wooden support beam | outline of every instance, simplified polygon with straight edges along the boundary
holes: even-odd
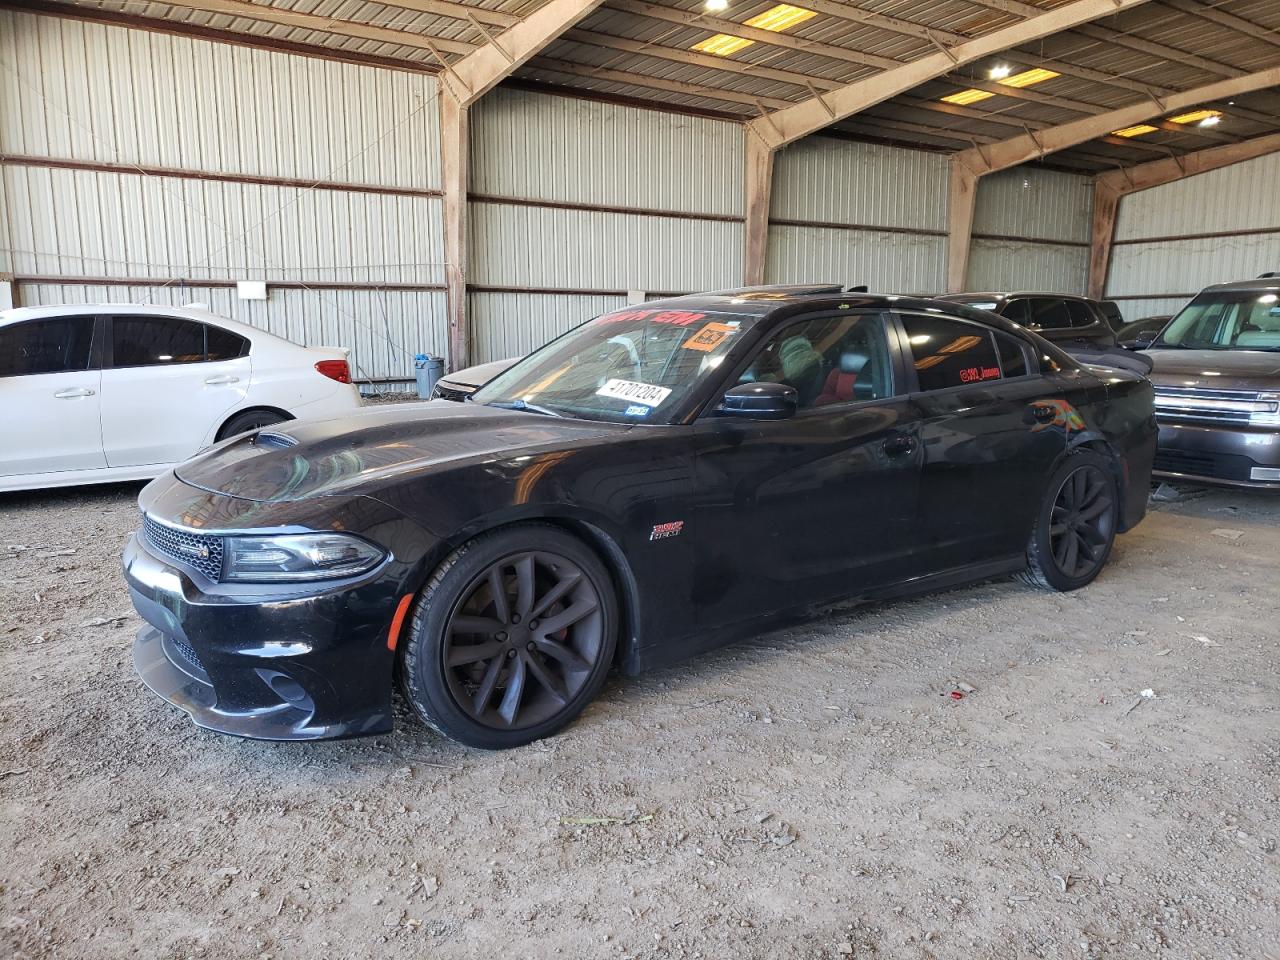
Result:
[[[948,202],[947,293],[959,293],[965,290],[975,208],[978,176],[960,161],[960,154],[951,157]]]
[[[774,151],[768,145],[751,134],[749,127],[745,132],[745,219],[744,282],[748,287],[765,283],[765,276]]]
[[[1089,117],[1019,136],[964,153],[964,163],[981,175],[993,173],[1106,135],[1115,130],[1142,123],[1182,110],[1195,107],[1207,101],[1241,94],[1280,84],[1280,66],[1172,94],[1158,102],[1150,98],[1132,105]]]
[[[1079,25],[1085,22],[1139,6],[1148,0],[1076,0],[1053,10],[1039,11],[1038,15],[866,78],[849,83],[818,97],[810,98],[751,122],[755,133],[774,150],[819,130],[833,122],[891,98],[929,80],[945,75],[959,66]]]
[[[452,372],[470,364],[470,343],[467,304],[467,220],[469,107],[443,91],[439,97],[440,111],[441,163],[443,198],[443,233],[446,268],[446,305],[449,339],[449,368]]]
[[[1090,297],[1102,298],[1105,288],[1120,198],[1129,194],[1201,174],[1247,160],[1280,152],[1280,132],[1199,151],[1102,174],[1095,181],[1088,288]]]

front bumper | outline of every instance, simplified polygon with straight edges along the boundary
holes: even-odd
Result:
[[[1207,484],[1259,489],[1280,489],[1280,430],[1255,427],[1183,423],[1165,420],[1160,422],[1158,444],[1153,473],[1156,477],[1191,481]]]
[[[202,588],[191,574],[151,553],[136,534],[129,539],[124,555],[124,572],[134,606],[145,623],[133,646],[136,672],[155,694],[186,711],[200,728],[256,739],[305,740],[378,734],[392,729],[391,680],[394,655],[386,642],[396,595],[396,582],[385,570],[311,594],[287,593],[218,594]]]

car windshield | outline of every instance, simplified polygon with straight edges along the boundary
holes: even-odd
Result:
[[[693,391],[716,371],[731,348],[756,321],[755,316],[717,312],[638,307],[629,308],[602,315],[574,329],[529,356],[471,395],[474,402],[556,416],[619,422],[666,423]]]
[[[1231,350],[1240,349],[1280,351],[1280,288],[1269,289],[1208,291],[1199,295],[1169,322],[1152,347]]]

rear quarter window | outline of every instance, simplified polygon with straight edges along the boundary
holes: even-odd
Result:
[[[981,326],[938,316],[904,314],[901,318],[908,340],[920,391],[932,391],[1001,379],[1001,367],[991,331]]]

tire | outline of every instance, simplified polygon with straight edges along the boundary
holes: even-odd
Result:
[[[226,422],[218,432],[216,443],[233,436],[285,421],[291,418],[277,411],[265,409],[254,409],[244,411],[235,415]]]
[[[443,736],[473,747],[499,749],[518,747],[554,734],[572,721],[598,693],[613,661],[618,625],[618,604],[611,574],[594,552],[577,538],[549,524],[531,523],[508,527],[476,538],[452,553],[432,576],[416,601],[402,653],[401,687],[419,718]],[[547,632],[553,621],[563,626]]]
[[[1087,449],[1070,454],[1051,476],[1027,548],[1027,568],[1020,576],[1028,584],[1058,591],[1076,590],[1093,581],[1106,563],[1114,543],[1119,517],[1119,492],[1110,463],[1102,456]]]

